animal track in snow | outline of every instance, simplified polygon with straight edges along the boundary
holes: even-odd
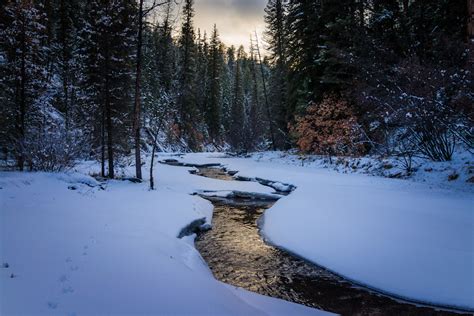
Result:
[[[74,289],[70,286],[68,287],[66,287],[62,289],[62,293],[65,294],[69,294],[74,292]]]
[[[47,302],[48,308],[52,309],[56,309],[58,307],[58,303],[54,302]]]

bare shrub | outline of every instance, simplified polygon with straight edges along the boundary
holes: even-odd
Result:
[[[45,131],[42,134],[27,138],[25,145],[26,160],[30,170],[53,172],[58,172],[70,169],[75,166],[75,158],[78,157],[78,153],[80,148],[79,144],[76,142],[77,138],[73,135],[65,137],[65,134]]]

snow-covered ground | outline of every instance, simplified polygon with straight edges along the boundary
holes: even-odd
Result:
[[[184,168],[156,165],[157,191],[148,191],[148,183],[136,184],[125,181],[110,181],[101,185],[86,174],[96,171],[97,166],[84,164],[72,174],[22,173],[0,172],[0,315],[145,315],[313,315],[326,313],[302,306],[255,294],[223,284],[215,280],[194,246],[192,236],[178,240],[177,236],[183,227],[202,217],[211,222],[212,204],[190,193],[200,190],[234,190],[270,193],[271,189],[255,183],[228,182],[193,176]]]
[[[293,156],[282,157],[280,153],[256,154],[249,159],[235,158],[226,158],[221,154],[188,154],[179,160],[196,163],[221,162],[231,170],[239,170],[238,176],[262,178],[293,184],[298,187],[291,195],[280,200],[264,215],[263,234],[272,243],[357,282],[400,297],[423,302],[474,310],[474,197],[471,184],[444,188],[438,177],[424,183],[356,174],[345,174],[312,165],[306,166],[292,162]]]
[[[389,178],[398,178],[416,182],[426,183],[428,185],[451,190],[465,191],[474,192],[474,155],[470,153],[467,149],[458,148],[451,162],[433,162],[427,159],[413,158],[412,170],[408,175],[405,169],[403,159],[394,157],[381,158],[375,156],[371,157],[369,156],[357,158],[349,157],[332,157],[312,155],[302,155],[286,152],[261,152],[252,154],[251,158],[256,161],[297,166],[303,166],[307,168],[325,169],[332,170],[342,173],[353,173],[370,175]]]
[[[190,175],[187,168],[156,165],[157,191],[149,191],[146,184],[115,181],[100,184],[86,174],[97,172],[97,165],[84,163],[72,174],[20,173],[0,173],[0,314],[65,314],[69,315],[98,314],[226,314],[275,314],[288,315],[321,313],[316,310],[247,292],[216,281],[193,246],[193,237],[176,238],[184,226],[203,217],[209,224],[212,216],[212,204],[189,193],[203,190],[218,191],[217,195],[235,191],[271,193],[272,189],[253,182],[234,182],[209,179]],[[474,200],[470,184],[457,187],[442,188],[437,181],[423,183],[355,174],[337,173],[315,163],[302,166],[297,158],[281,153],[254,154],[250,159],[227,158],[222,154],[188,154],[179,159],[193,163],[219,162],[238,172],[238,176],[275,180],[274,187],[288,188],[285,184],[297,185],[297,189],[290,195],[277,202],[264,216],[263,233],[271,242],[358,282],[401,297],[443,305],[474,309]],[[177,158],[168,154],[159,158]],[[132,175],[131,170],[125,170],[125,174]]]

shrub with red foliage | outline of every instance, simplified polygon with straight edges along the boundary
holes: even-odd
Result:
[[[361,137],[357,120],[349,104],[344,100],[331,95],[326,97],[318,104],[314,103],[307,107],[305,115],[297,118],[296,125],[291,128],[297,139],[297,144],[302,152],[326,155],[351,155],[360,154],[364,149],[363,145],[358,142]]]

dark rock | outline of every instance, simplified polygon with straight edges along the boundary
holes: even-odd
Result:
[[[133,177],[125,177],[120,180],[124,181],[128,181],[134,183],[142,183],[143,181],[143,180]]]
[[[280,199],[280,196],[268,194],[258,193],[249,192],[237,191],[233,191],[231,195],[229,197],[244,199],[256,200],[263,201],[276,201]]]
[[[448,181],[454,181],[458,179],[459,178],[459,174],[458,174],[455,172],[451,174],[448,176]]]
[[[202,218],[196,220],[192,222],[187,226],[182,229],[178,236],[180,239],[184,237],[196,234],[201,231],[209,230],[211,226],[206,224],[206,218]]]
[[[394,179],[398,179],[402,178],[403,175],[402,172],[398,172],[396,173],[388,174],[387,177],[390,178]]]
[[[164,160],[163,161],[163,162],[168,163],[179,163],[179,161],[175,159],[166,159]]]
[[[248,177],[238,176],[237,175],[234,179],[237,181],[249,182],[253,181],[253,179]]]

